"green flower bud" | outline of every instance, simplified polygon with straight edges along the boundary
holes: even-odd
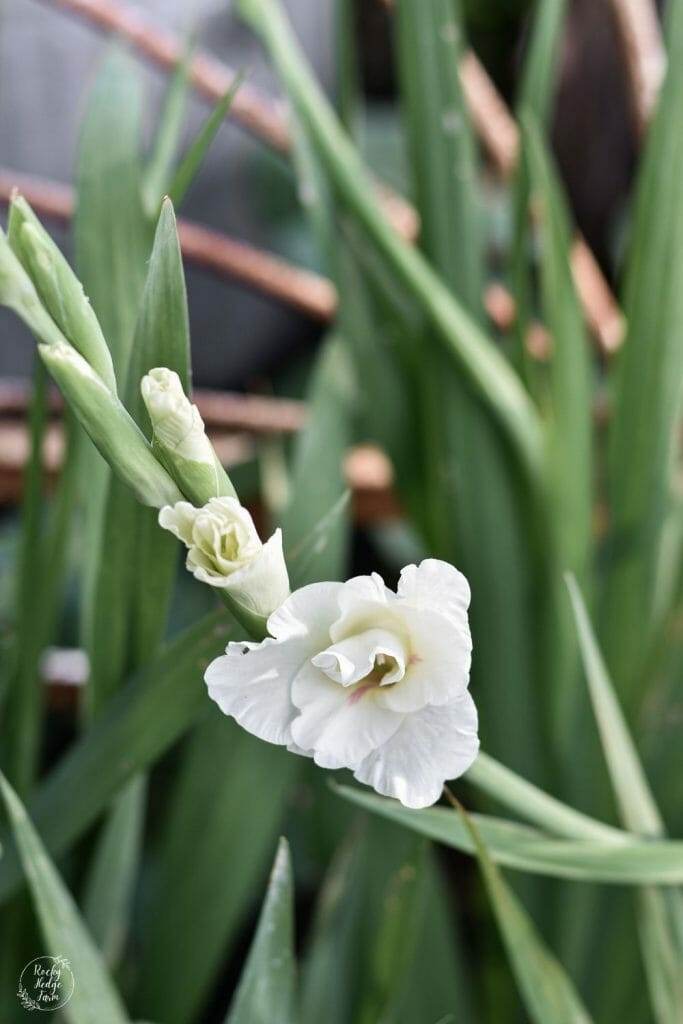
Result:
[[[142,503],[154,507],[160,507],[177,502],[183,497],[171,478],[155,457],[144,436],[119,400],[109,389],[85,359],[70,345],[63,340],[57,344],[39,344],[40,355],[73,411],[100,452],[113,469],[132,489]]]
[[[205,430],[199,410],[185,395],[179,376],[174,371],[161,367],[151,370],[141,381],[141,392],[152,425],[154,453],[168,470],[185,496],[198,505],[203,505],[214,497],[236,495],[229,477],[220,463]]]
[[[48,344],[63,343],[65,339],[59,329],[45,309],[37,292],[29,276],[9,244],[4,232],[0,229],[0,304],[12,309],[26,324],[38,340]]]
[[[88,362],[112,392],[116,393],[116,381],[111,354],[95,314],[81,284],[64,256],[33,212],[26,200],[19,196],[12,200],[10,219],[10,242],[14,245],[46,308],[64,336]]]

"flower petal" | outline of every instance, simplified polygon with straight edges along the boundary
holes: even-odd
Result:
[[[312,653],[304,639],[282,642],[267,638],[261,644],[230,643],[224,655],[217,658],[207,667],[205,677],[210,697],[216,702],[224,713],[235,718],[241,726],[254,735],[271,743],[285,745],[291,742],[291,722],[298,712],[291,700],[291,686],[293,678]]]
[[[336,582],[326,582],[307,585],[295,591],[268,618],[268,631],[279,640],[286,640],[296,637],[309,636],[311,641],[312,653],[316,653],[330,645],[330,629],[332,622],[339,616],[338,596],[343,584]]]
[[[444,706],[429,706],[417,713],[404,717],[401,726],[388,741],[364,759],[354,773],[357,780],[371,786],[380,794],[398,799],[406,806],[416,808],[428,807],[439,799],[444,781],[458,777],[468,769],[476,757],[479,747],[477,732],[477,711],[470,694],[466,692],[460,699]]]
[[[378,698],[385,706],[402,713],[415,712],[429,704],[441,705],[449,703],[461,696],[468,687],[471,659],[472,643],[466,619],[459,626],[451,619],[429,608],[417,607],[403,604],[400,609],[408,636],[409,662],[404,678],[394,686],[384,688]]]
[[[398,596],[415,606],[434,610],[450,618],[460,626],[467,623],[467,612],[471,597],[469,584],[465,576],[448,563],[438,559],[424,559],[419,566],[409,565],[402,570],[398,586]]]
[[[373,685],[368,687],[362,682],[348,688],[330,680],[324,673],[309,663],[302,667],[292,684],[292,699],[301,713],[292,723],[292,738],[297,745],[312,752],[315,760],[326,767],[354,767],[374,749],[387,741],[401,724],[402,716],[380,705],[373,697],[380,688]]]
[[[289,579],[283,552],[281,530],[278,528],[250,562],[227,577],[221,586],[239,601],[257,614],[267,616],[280,607],[289,594]]]
[[[192,533],[197,511],[188,501],[181,501],[172,506],[168,505],[161,508],[158,517],[159,526],[171,532],[188,547],[192,544]]]

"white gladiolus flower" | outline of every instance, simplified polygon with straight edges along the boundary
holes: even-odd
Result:
[[[403,569],[396,594],[388,589],[378,575],[356,578],[344,583],[316,583],[294,592],[268,619],[269,636],[261,643],[230,643],[225,654],[212,662],[205,675],[210,696],[243,727],[260,738],[313,758],[322,768],[351,768],[358,780],[412,808],[428,806],[439,798],[444,781],[467,771],[478,753],[477,712],[468,690],[471,644],[467,613],[471,591],[464,576],[444,561],[430,559]]]
[[[211,498],[202,508],[196,508],[186,501],[160,509],[158,524],[176,535],[188,548],[186,566],[198,580],[229,592],[232,597],[251,612],[266,617],[279,607],[289,594],[289,579],[283,553],[281,530],[277,530],[265,545],[261,542],[249,512],[233,497]]]
[[[155,438],[162,446],[183,459],[214,465],[214,455],[212,446],[205,432],[204,424],[196,405],[192,404],[185,394],[178,374],[164,367],[160,367],[151,370],[141,381],[141,392],[153,426]]]

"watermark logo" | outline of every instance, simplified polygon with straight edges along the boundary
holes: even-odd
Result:
[[[66,1005],[72,997],[75,986],[75,980],[68,959],[62,956],[39,956],[30,961],[24,968],[19,979],[17,996],[23,1008],[28,1011],[54,1011]]]

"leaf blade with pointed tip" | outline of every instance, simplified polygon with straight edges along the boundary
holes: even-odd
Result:
[[[662,837],[665,833],[663,822],[646,777],[595,638],[580,590],[574,578],[570,574],[566,578],[592,703],[610,776],[622,819],[627,827],[638,834]],[[679,892],[664,892],[651,888],[640,891],[638,921],[641,946],[653,1006],[660,1024],[674,1024],[683,1018],[683,950],[677,940],[683,933],[683,903]]]
[[[527,912],[503,878],[490,856],[478,828],[469,816],[461,808],[459,812],[472,839],[491,904],[493,908],[508,956],[527,1010],[532,1020],[538,1024],[591,1024],[591,1019],[572,983],[561,964],[545,946]]]
[[[474,819],[495,862],[517,870],[556,877],[616,884],[644,885],[651,884],[678,886],[683,880],[683,842],[670,840],[651,841],[638,839],[625,832],[619,841],[551,839],[536,829],[486,815],[478,815]],[[364,808],[437,841],[467,853],[474,853],[474,846],[464,826],[444,807],[434,807],[416,811],[404,807],[397,802],[353,787],[332,786],[339,795]]]
[[[99,953],[82,920],[75,903],[49,858],[41,840],[20,801],[1,773],[0,789],[10,820],[45,941],[53,956],[64,955],[72,962],[77,977],[73,995],[62,1011],[70,1024],[100,1024],[105,1020],[110,1024],[127,1024],[129,1019],[119,996],[108,976]]]
[[[295,1024],[295,1003],[294,898],[291,862],[288,843],[281,838],[271,874],[256,933],[229,1012],[224,1024],[241,1024],[248,1021],[252,1024]]]
[[[182,158],[173,175],[168,190],[168,194],[175,207],[180,207],[203,162],[206,155],[221,125],[225,119],[244,80],[246,73],[243,71],[238,73],[230,87],[204,123],[192,144]]]

